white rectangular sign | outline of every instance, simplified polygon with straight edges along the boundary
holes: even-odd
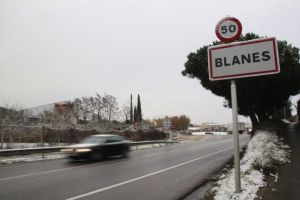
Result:
[[[259,39],[222,45],[214,46],[208,48],[208,57],[209,79],[212,81],[216,80],[231,79],[241,78],[248,77],[264,75],[275,74],[280,72],[280,68],[278,55],[277,44],[276,38],[266,38],[264,39]]]

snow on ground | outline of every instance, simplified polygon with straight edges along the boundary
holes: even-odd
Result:
[[[257,196],[256,194],[259,188],[266,185],[264,178],[263,170],[271,169],[275,164],[280,164],[284,163],[289,162],[289,155],[290,151],[288,146],[283,144],[282,140],[276,134],[272,132],[262,131],[258,131],[248,144],[244,157],[241,160],[241,186],[242,192],[238,194],[235,193],[234,169],[231,170],[217,182],[217,186],[212,190],[215,192],[215,199],[218,200],[234,200],[252,200]]]
[[[192,135],[197,135],[195,136],[202,135],[227,135],[227,132],[192,132]]]
[[[0,157],[0,165],[3,164],[15,163],[20,162],[26,162],[42,160],[48,160],[64,158],[66,156],[60,153],[52,153],[50,154],[48,153],[44,155],[44,159],[42,155],[43,154],[39,154],[23,156]],[[42,144],[38,143],[3,143],[4,150],[5,149],[17,149],[38,148],[42,146]],[[45,143],[44,146],[47,147],[54,146],[47,143]],[[65,144],[60,144],[60,146],[63,146],[67,144]]]
[[[36,148],[44,146],[44,147],[59,146],[64,146],[69,144],[63,143],[57,144],[55,145],[47,143],[41,144],[43,143],[3,143],[3,149],[17,149],[32,148]]]
[[[6,164],[22,162],[38,161],[41,160],[51,160],[56,159],[65,158],[65,155],[58,153],[56,154],[52,154],[46,155],[45,154],[44,159],[41,154],[39,155],[29,156],[25,156],[19,157],[21,156],[5,159],[1,159],[0,161],[0,165],[2,164]]]

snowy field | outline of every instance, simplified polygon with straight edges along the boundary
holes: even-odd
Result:
[[[264,179],[264,175],[263,171],[267,171],[271,168],[275,166],[275,163],[280,163],[281,164],[289,162],[289,157],[290,151],[288,146],[283,144],[282,139],[278,137],[275,133],[264,131],[258,131],[248,144],[244,157],[241,160],[241,186],[242,192],[238,194],[235,194],[234,169],[230,170],[227,174],[223,174],[220,179],[217,183],[217,187],[213,188],[213,192],[215,192],[214,200],[254,200],[257,196],[256,194],[260,187],[266,186],[266,183]],[[278,177],[278,175],[269,174],[273,176]]]

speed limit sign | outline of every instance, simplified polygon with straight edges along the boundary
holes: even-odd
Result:
[[[221,41],[229,43],[230,42],[232,42],[236,40],[240,37],[242,30],[242,26],[239,20],[233,17],[225,17],[227,18],[223,18],[220,22],[219,21],[216,27],[215,32],[217,36]]]

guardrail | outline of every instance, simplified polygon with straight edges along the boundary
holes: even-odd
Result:
[[[40,153],[44,156],[45,153],[49,153],[58,152],[66,146],[61,146],[57,147],[46,147],[32,148],[16,149],[12,149],[0,150],[0,156],[8,156],[21,155],[38,154]],[[149,145],[153,144],[152,145],[154,146],[154,144],[162,144],[169,145],[167,144],[179,143],[175,141],[171,141],[161,140],[159,141],[149,141],[131,142],[129,143],[131,147],[132,146]]]

